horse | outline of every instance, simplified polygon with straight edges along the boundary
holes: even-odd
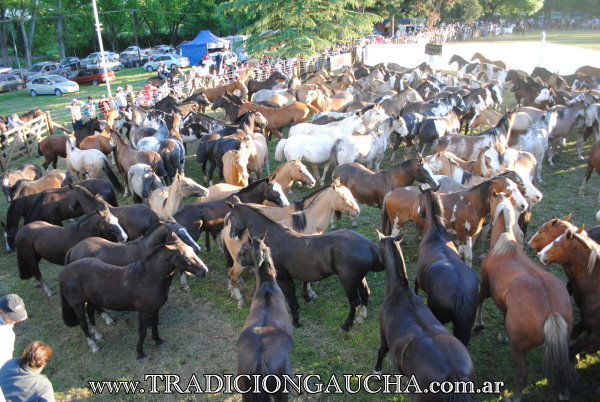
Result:
[[[250,236],[265,235],[265,243],[269,246],[277,272],[278,283],[282,288],[291,309],[294,327],[300,327],[299,316],[299,306],[295,293],[294,279],[306,282],[313,282],[336,274],[342,283],[350,306],[348,316],[340,328],[348,332],[353,324],[357,308],[360,307],[360,316],[366,319],[369,291],[365,276],[369,271],[380,272],[383,268],[376,246],[365,237],[351,230],[340,230],[319,235],[305,235],[299,234],[270,219],[254,207],[240,203],[234,204],[229,203],[230,212],[227,218],[231,226],[231,235],[234,240],[240,238],[247,228]],[[305,259],[300,256],[309,254],[319,257],[312,259]]]
[[[202,88],[201,90],[207,98],[210,103],[214,102],[216,98],[223,96],[223,94],[227,92],[232,94],[239,91],[242,98],[246,98],[249,92],[248,88],[242,83],[238,81],[233,81],[233,82],[213,88]]]
[[[248,204],[258,209],[271,219],[302,234],[320,234],[326,231],[330,223],[334,222],[335,215],[346,212],[353,220],[359,215],[360,209],[352,195],[346,187],[335,181],[332,185],[323,187],[300,200],[293,205],[285,207],[270,207],[258,204]],[[242,297],[238,287],[238,279],[244,268],[236,262],[236,255],[248,237],[245,232],[239,240],[234,240],[230,234],[231,229],[230,225],[225,225],[222,232],[222,238],[227,251],[226,260],[229,271],[228,275],[229,279],[228,288],[233,299],[237,301],[237,307],[241,308],[243,304]],[[305,299],[309,302],[316,298],[316,294],[305,286],[304,291]]]
[[[598,78],[600,78],[600,68],[591,66],[590,65],[586,65],[579,68],[575,71],[575,74],[578,74],[586,76],[592,76]]]
[[[415,294],[421,287],[427,294],[427,304],[436,318],[443,324],[452,321],[454,334],[464,345],[468,346],[477,308],[477,302],[479,283],[477,274],[462,261],[446,230],[443,220],[443,207],[439,197],[430,190],[422,190],[425,206],[425,227],[419,247],[417,266],[417,275],[415,283]]]
[[[490,109],[479,109],[471,121],[469,121],[468,126],[469,129],[473,129],[485,124],[490,127],[495,127],[504,115]],[[520,133],[525,131],[535,122],[529,114],[522,112],[517,112],[511,130],[511,134]]]
[[[84,212],[76,198],[72,194],[70,187],[62,187],[54,189],[47,189],[40,193],[22,197],[12,201],[8,208],[6,215],[6,224],[1,223],[5,231],[4,236],[6,243],[6,248],[9,253],[12,252],[15,246],[15,237],[19,229],[19,223],[22,217],[25,225],[35,221],[44,221],[56,225],[62,225],[62,220],[76,218],[82,216]],[[118,204],[113,186],[107,181],[99,179],[88,179],[80,182],[78,184],[85,187],[93,194],[100,194],[112,205],[117,206]]]
[[[175,113],[173,117],[173,127],[168,137],[160,143],[157,151],[161,157],[167,174],[165,177],[165,182],[168,186],[172,183],[178,173],[182,175],[184,171],[186,148],[185,150],[183,139],[179,133],[181,118],[180,114]]]
[[[232,185],[244,187],[248,185],[249,181],[248,164],[249,152],[245,146],[240,146],[240,150],[228,150],[222,157],[224,182]]]
[[[100,350],[91,335],[97,340],[102,339],[95,327],[95,314],[97,310],[103,311],[104,308],[120,311],[137,311],[139,322],[138,341],[136,349],[139,361],[146,359],[143,349],[147,328],[152,325],[152,339],[159,345],[163,343],[158,334],[158,316],[160,309],[167,300],[169,289],[175,269],[184,270],[200,278],[206,276],[208,270],[204,263],[197,257],[191,248],[184,243],[172,233],[168,241],[156,247],[148,254],[141,257],[139,261],[125,266],[110,265],[96,258],[85,258],[66,265],[59,276],[63,320],[68,327],[80,325],[93,352]],[[89,330],[86,318],[86,311],[92,327]]]
[[[162,187],[163,185],[159,178],[154,171],[151,166],[141,163],[137,163],[130,168],[127,174],[127,186],[131,193],[135,203],[139,203],[147,199],[153,191]]]
[[[87,176],[90,178],[97,178],[104,172],[115,189],[119,192],[123,193],[123,187],[112,170],[109,160],[101,151],[95,149],[85,150],[80,150],[74,146],[74,140],[72,136],[66,144],[67,167],[71,174],[81,180]]]
[[[3,173],[0,179],[3,192],[8,202],[11,202],[11,195],[12,187],[20,180],[37,180],[42,176],[42,172],[39,166],[30,163],[26,163],[19,166],[17,169]]]
[[[103,128],[99,120],[94,117],[89,120],[86,124],[79,128],[74,130],[74,135],[76,140],[75,142],[75,146],[79,146],[79,145],[83,139],[89,136],[94,135],[95,132],[101,132]]]
[[[148,194],[148,203],[151,209],[157,214],[160,219],[169,219],[174,214],[183,206],[183,202],[185,198],[194,197],[204,197],[208,195],[208,190],[204,187],[198,184],[190,178],[177,174],[174,182],[168,186],[155,188]]]
[[[220,137],[206,143],[200,143],[197,150],[196,160],[204,166],[209,161],[211,162],[208,174],[205,174],[204,178],[211,186],[214,169],[218,169],[220,181],[224,181],[224,157],[225,153],[231,150],[238,150],[245,146],[251,155],[255,155],[257,151],[252,137],[240,129],[235,135],[224,137]]]
[[[472,56],[471,61],[475,60],[479,60],[480,63],[484,63],[493,65],[501,69],[506,70],[507,70],[506,62],[505,64],[502,60],[497,60],[493,61],[484,57],[481,53],[477,52]]]
[[[292,376],[291,356],[292,342],[292,324],[288,314],[284,295],[276,280],[276,272],[270,251],[261,237],[249,238],[238,255],[238,261],[245,266],[254,268],[256,273],[256,291],[253,297],[250,309],[237,343],[237,375],[247,376],[247,380],[240,381],[240,389],[251,389],[251,384],[249,378],[256,375],[264,381],[264,389],[275,389],[276,385],[273,379],[269,382],[266,376]],[[264,392],[260,396],[269,399],[270,394],[277,400],[287,400],[287,395],[281,392],[274,394]],[[260,397],[256,395],[244,394],[243,400],[250,401]]]
[[[590,151],[587,164],[587,168],[581,185],[578,192],[579,196],[585,196],[585,187],[587,182],[591,176],[594,170],[600,174],[600,140],[594,143]],[[600,201],[600,193],[598,198]]]
[[[493,191],[498,191],[506,193],[514,203],[519,212],[523,212],[529,205],[514,182],[509,178],[498,176],[471,188],[448,194],[438,194],[443,205],[443,211],[447,229],[452,231],[456,234],[458,245],[458,250],[464,257],[465,263],[471,267],[473,258],[472,247],[473,240],[481,231],[485,220],[490,211],[490,199]],[[397,234],[410,219],[423,228],[425,222],[419,211],[423,211],[419,190],[413,187],[400,187],[387,194],[383,200],[382,213],[382,227],[384,234]]]
[[[431,311],[413,291],[409,286],[403,254],[399,243],[402,237],[384,237],[380,236],[379,246],[385,270],[386,280],[385,300],[380,314],[380,345],[375,366],[375,375],[381,375],[383,360],[391,349],[395,366],[403,374],[416,377],[418,382],[426,387],[435,381],[443,382],[450,381],[473,381],[475,377],[473,363],[466,347],[441,324]],[[428,400],[425,396],[414,395],[416,400]],[[464,395],[462,399],[471,400],[472,396]],[[458,399],[462,395],[453,395]]]
[[[66,158],[66,147],[69,140],[70,136],[66,135],[62,136],[56,135],[49,135],[42,139],[38,144],[38,156],[44,156],[44,161],[42,165],[46,171],[52,163],[53,169],[56,169],[59,156],[65,158]]]
[[[337,166],[333,172],[333,179],[339,178],[341,183],[348,187],[358,202],[371,206],[381,208],[383,204],[384,196],[390,191],[396,188],[410,185],[415,181],[428,184],[433,187],[437,186],[437,181],[433,178],[433,174],[426,162],[422,159],[409,159],[402,162],[391,169],[374,172],[357,163],[350,163]]]
[[[262,89],[271,89],[278,83],[287,81],[287,77],[282,73],[278,71],[274,71],[266,80],[262,81],[255,80],[249,79],[247,83],[247,95],[248,99],[251,99],[253,94],[258,91]]]
[[[270,135],[274,135],[280,139],[282,138],[280,131],[283,128],[288,126],[306,121],[307,117],[311,112],[318,113],[317,109],[310,105],[299,102],[295,102],[280,108],[273,108],[248,102],[244,102],[240,108],[238,116],[249,111],[258,111],[267,119],[268,123],[265,128]]]
[[[173,215],[173,218],[187,229],[193,239],[198,239],[202,232],[205,232],[205,245],[207,250],[211,251],[209,237],[209,233],[216,242],[217,234],[222,232],[224,219],[229,210],[226,201],[232,201],[236,197],[243,202],[250,202],[260,204],[266,201],[270,201],[281,207],[288,206],[289,202],[282,190],[280,185],[271,177],[256,181],[243,188],[238,192],[230,195],[224,199],[213,201],[186,205]]]
[[[66,228],[41,221],[37,221],[27,224],[16,233],[15,242],[19,275],[22,280],[33,278],[36,285],[41,286],[48,296],[52,296],[52,292],[43,281],[38,262],[43,258],[54,264],[60,265],[64,263],[66,251],[84,239],[93,236],[109,237],[122,242],[127,241],[127,235],[119,224],[117,218],[112,215],[107,207],[85,216],[82,220]]]
[[[65,170],[56,169],[48,172],[38,179],[36,180],[25,180],[23,179],[16,182],[11,191],[11,199],[16,199],[24,196],[36,194],[50,188],[60,188],[72,182],[71,174]]]
[[[436,175],[445,175],[451,177],[457,182],[463,184],[470,174],[479,176],[483,178],[491,178],[504,172],[499,162],[500,156],[496,151],[488,146],[480,149],[477,159],[473,161],[465,161],[448,151],[439,152],[426,157],[425,160],[433,173]]]
[[[440,117],[434,116],[426,117],[421,121],[417,132],[417,136],[419,140],[419,145],[421,145],[421,154],[424,154],[427,146],[446,135],[459,132],[461,124],[458,117],[454,111],[450,111],[448,114]]]
[[[503,193],[494,192],[490,200],[493,226],[489,252],[482,264],[482,282],[480,287],[479,304],[476,329],[482,329],[481,309],[484,299],[491,297],[504,316],[505,327],[511,347],[511,353],[517,368],[516,388],[514,397],[519,400],[527,381],[527,353],[539,344],[544,343],[544,370],[552,387],[557,389],[561,400],[569,399],[569,387],[572,382],[571,368],[569,360],[569,342],[573,321],[570,299],[565,285],[551,274],[543,270],[529,258],[517,242],[512,229],[514,220],[513,209],[507,196]],[[505,335],[498,338],[506,339]]]
[[[169,131],[168,127],[166,123],[163,119],[159,119],[158,123],[158,127],[153,135],[147,136],[140,139],[135,143],[132,139],[132,143],[137,150],[147,150],[158,151],[160,145],[169,135]]]

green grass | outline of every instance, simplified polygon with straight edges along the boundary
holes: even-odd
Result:
[[[129,379],[142,381],[145,373],[181,374],[185,383],[191,374],[233,374],[236,370],[236,341],[245,320],[255,285],[253,274],[244,271],[241,289],[246,305],[240,310],[236,309],[235,302],[229,297],[224,259],[220,253],[202,251],[201,256],[212,271],[206,279],[191,279],[191,294],[184,293],[175,281],[172,286],[169,300],[161,311],[160,334],[167,344],[157,349],[151,341],[146,342],[147,363],[139,363],[135,358],[135,345],[137,338],[137,315],[129,312],[110,314],[117,319],[115,326],[109,327],[99,320],[98,330],[105,336],[99,344],[101,351],[93,356],[79,328],[67,328],[62,322],[59,297],[47,298],[41,290],[18,278],[15,254],[0,253],[0,293],[15,292],[25,299],[31,319],[14,327],[17,334],[16,354],[20,352],[29,341],[40,339],[54,346],[54,355],[45,372],[54,385],[58,398],[64,400],[90,397],[86,385],[88,380],[112,380]],[[325,380],[332,374],[370,374],[373,370],[379,345],[379,312],[384,299],[384,273],[371,273],[367,276],[371,292],[368,320],[345,334],[339,328],[347,313],[347,301],[337,277],[329,277],[313,288],[320,296],[312,306],[300,301],[302,328],[295,329],[292,362],[295,373],[319,373]],[[539,226],[548,220],[572,212],[576,223],[594,226],[600,180],[597,174],[589,181],[585,197],[576,196],[586,163],[576,158],[574,138],[572,136],[552,167],[544,164],[543,174],[544,182],[539,186],[544,195],[543,201],[534,207],[528,239]],[[498,344],[496,337],[503,327],[502,315],[489,298],[484,304],[484,316],[487,326],[482,332],[474,334],[469,348],[479,384],[483,381],[504,381],[503,396],[513,390],[515,370],[508,346]],[[595,391],[600,373],[600,356],[596,354],[586,358],[577,366],[578,382],[573,398],[578,401],[597,399]],[[529,379],[525,397],[533,402],[557,398],[548,388],[541,374],[541,348],[529,353]],[[380,210],[362,205],[356,230],[375,241],[377,237],[375,230],[380,227]],[[408,224],[404,250],[411,282],[414,278],[418,244],[414,224]],[[41,267],[45,280],[54,292],[58,292],[57,276],[61,267],[42,261]],[[195,161],[195,144],[189,144],[186,174],[202,183],[199,168]],[[373,396],[363,393],[355,395],[336,395],[302,396],[297,399],[373,400]],[[170,395],[169,400],[206,399],[203,395]],[[388,353],[382,372],[392,374],[397,372]],[[546,269],[565,280],[561,267],[553,265]],[[129,399],[133,397],[103,395],[94,398],[106,400]],[[502,395],[478,395],[478,400],[498,400]],[[166,395],[155,397],[146,394],[135,399],[164,400]],[[506,107],[515,105],[511,93],[506,91]],[[299,198],[310,191],[302,188],[290,198]],[[403,397],[387,395],[376,399],[407,400]],[[337,226],[350,228],[349,220],[345,216]],[[0,200],[0,214],[6,213],[7,202]],[[480,274],[480,260],[476,258],[473,269]],[[232,396],[212,395],[212,399],[227,400]],[[382,167],[389,167],[389,152]],[[53,97],[32,99],[47,99],[53,104],[57,99]],[[132,201],[120,198],[121,205]],[[271,168],[279,163],[271,159]],[[270,147],[272,156],[275,146],[273,142]],[[2,111],[8,107],[1,101]]]
[[[546,31],[546,42],[575,46],[594,50],[600,50],[600,31]],[[541,37],[541,31],[530,31],[525,33],[524,37],[511,36],[498,38],[481,38],[468,42],[481,43],[504,43],[511,42],[534,41],[540,41]]]

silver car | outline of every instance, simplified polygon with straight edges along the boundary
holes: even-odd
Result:
[[[5,92],[13,90],[20,90],[23,86],[23,82],[20,77],[10,74],[0,74],[0,92]]]
[[[27,90],[32,97],[39,95],[53,94],[60,97],[62,94],[75,92],[79,91],[79,86],[76,82],[68,80],[62,76],[54,75],[46,76],[33,77],[26,85]]]

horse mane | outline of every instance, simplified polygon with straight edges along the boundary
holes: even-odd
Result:
[[[260,280],[258,288],[253,298],[264,298],[268,299],[274,293],[277,288],[276,275],[276,269],[275,269],[270,250],[267,246],[262,250],[263,254],[263,262],[257,269],[257,275]]]
[[[263,183],[267,182],[267,179],[269,178],[265,178],[258,180],[251,183],[247,186],[241,189],[237,194],[242,194],[251,191]]]
[[[434,193],[430,190],[428,190],[431,196],[431,211],[432,217],[438,226],[445,227],[445,219],[443,218],[444,210],[439,194]]]
[[[304,204],[305,201],[311,197],[316,196],[317,196],[322,192],[330,187],[329,185],[326,185],[314,191],[308,195],[301,199],[294,202],[295,211],[302,211],[305,209]]]
[[[408,159],[401,162],[392,168],[393,169],[401,168],[405,169],[409,167],[416,161],[418,160],[416,159]]]
[[[269,222],[281,230],[290,234],[294,234],[298,235],[299,234],[295,231],[284,225],[280,223],[275,221],[264,213],[259,209],[243,203],[238,203],[240,204],[236,204],[236,207],[245,207],[249,209],[257,214],[262,218]],[[271,233],[272,231],[273,230],[268,231]]]
[[[495,223],[500,214],[502,213],[504,217],[505,232],[500,235],[489,254],[493,255],[505,255],[514,252],[519,246],[514,236],[512,229],[514,218],[514,212],[511,205],[505,205],[511,202],[506,198],[496,206],[496,208],[493,214],[492,222]]]
[[[518,248],[518,244],[512,235],[508,233],[504,232],[500,236],[489,253],[494,256],[500,256],[512,253]]]
[[[588,259],[587,269],[588,273],[592,272],[595,266],[598,256],[600,252],[600,248],[596,242],[588,237],[586,234],[582,233],[572,232],[573,236],[581,242],[586,248],[590,250],[590,253]]]

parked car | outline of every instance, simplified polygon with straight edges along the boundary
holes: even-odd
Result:
[[[167,54],[165,55],[161,55],[156,57],[151,61],[144,64],[143,68],[149,72],[156,71],[158,67],[160,61],[164,62],[169,69],[172,69],[176,67],[180,67],[181,68],[190,66],[189,59],[186,57],[182,57],[177,55],[171,54]]]
[[[0,74],[0,92],[6,92],[23,88],[23,80],[19,77],[15,75],[11,74]]]
[[[77,57],[68,57],[60,60],[60,65],[63,66],[69,66],[74,64],[79,63],[80,59]]]
[[[128,55],[126,56],[122,55],[120,59],[120,63],[126,68],[140,67],[151,60],[151,57],[147,55],[141,54],[140,58],[139,59],[137,55]]]
[[[120,58],[120,55],[117,53],[108,51],[104,51],[105,57],[112,57],[118,59]],[[94,53],[90,53],[86,58],[87,59],[97,58],[100,56],[101,52],[92,52]]]
[[[29,69],[14,70],[12,74],[20,76],[22,80],[27,81],[34,76],[56,74],[67,74],[67,69],[62,68],[59,63],[51,62],[42,62],[33,64]]]
[[[138,54],[142,56],[151,54],[151,49],[145,49],[139,48],[136,46],[130,46],[120,53],[120,57],[121,59],[126,58],[130,58],[134,56],[137,58]]]
[[[104,73],[103,69],[81,69],[76,76],[70,79],[80,85],[92,85],[97,86],[101,83],[104,83],[112,81],[115,79],[115,74],[112,70],[108,69],[108,76]]]
[[[125,67],[121,64],[119,60],[113,57],[108,57],[105,59],[106,67],[111,69],[114,71],[120,71]],[[100,58],[90,58],[92,59],[87,59],[86,64],[82,64],[85,68],[90,69],[97,69],[103,67]]]
[[[218,55],[222,55],[223,64],[227,65],[236,64],[238,61],[238,57],[234,52],[228,51],[224,51],[226,52],[215,52],[208,55],[213,59],[213,60],[216,64],[216,59]]]
[[[32,77],[26,86],[27,90],[32,97],[39,95],[52,94],[59,96],[66,93],[76,92],[79,91],[79,86],[76,82],[68,80],[60,75],[50,75],[46,76],[40,76]]]
[[[156,45],[152,50],[152,54],[156,55],[169,54],[175,54],[176,50],[171,46],[165,45]]]

